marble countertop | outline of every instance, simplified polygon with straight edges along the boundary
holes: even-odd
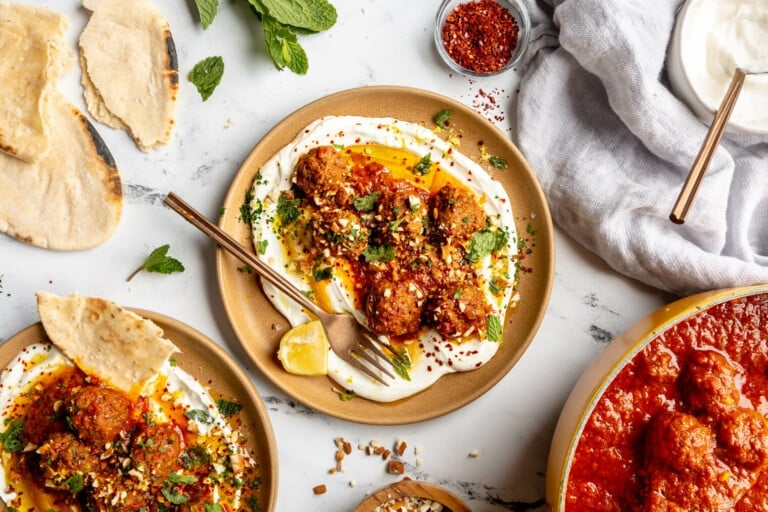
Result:
[[[514,70],[493,78],[477,79],[456,75],[441,62],[433,43],[434,16],[439,2],[337,0],[338,23],[328,32],[299,37],[309,57],[310,71],[304,76],[276,70],[266,56],[260,26],[244,1],[222,0],[216,20],[205,32],[200,27],[192,1],[155,0],[171,25],[178,54],[181,87],[176,129],[169,145],[150,153],[141,153],[124,132],[96,125],[118,164],[125,190],[124,216],[110,240],[95,249],[72,253],[43,250],[0,235],[0,342],[38,320],[34,292],[40,290],[105,297],[122,305],[156,311],[183,321],[220,343],[247,370],[266,405],[277,441],[280,467],[277,510],[351,511],[367,494],[402,477],[387,474],[383,461],[354,450],[344,463],[344,472],[329,475],[328,469],[334,465],[335,439],[343,436],[355,446],[375,439],[387,446],[404,439],[410,448],[404,456],[407,476],[441,485],[458,495],[476,512],[544,510],[544,475],[551,436],[561,408],[573,384],[589,362],[617,333],[674,298],[619,275],[558,229],[555,234],[557,252],[555,281],[547,313],[530,347],[509,374],[481,398],[446,416],[415,424],[390,427],[354,424],[319,414],[283,394],[254,369],[230,327],[219,293],[214,266],[215,246],[162,204],[163,196],[173,190],[211,218],[215,218],[235,172],[256,142],[284,117],[309,102],[338,91],[368,85],[401,85],[430,90],[456,99],[488,116],[501,130],[513,137],[518,73]],[[196,62],[209,55],[222,55],[226,66],[222,83],[205,103],[185,76]],[[166,243],[187,268],[183,273],[164,275],[143,273],[128,283],[125,279],[155,247]],[[21,3],[46,6],[70,17],[67,39],[73,49],[87,16],[76,0],[26,0]],[[84,109],[78,66],[62,79],[60,88],[69,100]],[[326,484],[326,494],[313,495],[313,486]]]

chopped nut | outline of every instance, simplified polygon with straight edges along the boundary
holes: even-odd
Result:
[[[343,441],[343,452],[346,454],[351,454],[352,450],[352,444],[346,441]]]
[[[478,457],[479,453],[480,452],[476,449],[474,449],[468,453],[469,457],[475,458]]]
[[[404,453],[407,448],[407,443],[404,441],[398,441],[395,446],[395,450],[398,456],[403,456]]]
[[[314,494],[318,495],[323,494],[327,491],[327,488],[325,484],[321,484],[314,487],[313,486],[313,490]]]
[[[337,461],[341,461],[343,460],[345,455],[343,451],[341,450],[337,450],[335,454],[335,460]]]
[[[383,460],[387,460],[391,454],[392,453],[390,450],[386,450],[386,449],[382,451],[381,456]]]
[[[387,465],[387,472],[390,474],[400,475],[404,473],[405,469],[404,465],[401,461],[395,460],[390,460]]]

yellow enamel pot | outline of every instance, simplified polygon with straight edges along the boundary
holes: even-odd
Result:
[[[581,434],[593,410],[608,386],[629,361],[650,342],[667,329],[701,311],[717,304],[743,297],[768,293],[768,284],[748,287],[709,291],[684,298],[659,309],[641,319],[615,338],[592,362],[578,380],[565,403],[554,432],[549,454],[546,477],[546,494],[547,510],[553,512],[564,512],[569,472]]]

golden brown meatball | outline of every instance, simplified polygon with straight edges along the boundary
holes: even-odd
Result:
[[[182,433],[176,425],[165,423],[144,425],[133,437],[130,453],[134,468],[142,473],[149,475],[151,481],[162,481],[172,472],[181,468],[179,458],[182,452]]]
[[[383,189],[377,203],[376,215],[378,236],[380,243],[394,247],[396,252],[410,254],[421,249],[424,243],[425,236],[428,223],[428,192],[424,189],[416,186],[405,180],[396,180],[389,189]]]
[[[482,291],[476,285],[469,283],[461,283],[438,290],[438,293],[427,300],[424,313],[426,323],[433,328],[445,338],[452,338],[470,335],[484,329],[487,317],[491,310]]]
[[[130,421],[132,416],[132,402],[127,396],[116,389],[93,386],[86,386],[79,389],[72,398],[68,408],[71,418],[71,424],[83,441],[102,447],[106,444],[114,441],[131,427]]]
[[[382,278],[373,282],[365,298],[365,310],[370,328],[376,333],[393,336],[404,335],[417,331],[420,326],[420,321],[424,300],[424,294],[420,288],[415,282],[408,280],[396,282],[391,280]]]
[[[46,482],[56,488],[66,489],[66,482],[72,477],[77,476],[86,479],[88,475],[98,468],[99,458],[91,447],[77,439],[72,433],[66,432],[53,433],[36,451],[40,458],[40,468],[43,472]]]
[[[309,226],[313,243],[322,250],[327,249],[331,255],[348,257],[356,260],[364,250],[368,242],[369,230],[362,222],[359,215],[351,211],[335,208],[321,208],[313,213],[309,222]]]
[[[757,410],[742,408],[736,408],[728,414],[723,416],[717,430],[717,436],[719,443],[724,449],[724,456],[733,461],[746,466],[751,469],[762,468],[768,463],[768,422]]]
[[[66,416],[67,411],[63,404],[76,390],[85,385],[85,377],[77,368],[67,372],[45,387],[30,405],[25,418],[22,435],[23,442],[38,445],[55,432],[62,432],[67,429]]]
[[[299,158],[295,168],[294,183],[317,205],[323,204],[330,200],[336,200],[338,204],[344,204],[348,201],[350,193],[347,189],[347,183],[352,174],[345,157],[332,146],[319,146],[310,150]]]
[[[433,229],[439,240],[447,241],[451,240],[455,241],[468,240],[473,233],[486,227],[487,215],[474,196],[469,190],[446,184],[433,196],[430,202],[430,215],[433,222]]]

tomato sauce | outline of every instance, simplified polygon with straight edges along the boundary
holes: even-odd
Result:
[[[627,363],[608,386],[590,416],[578,443],[567,480],[566,512],[674,510],[734,510],[739,512],[768,510],[768,371],[768,294],[736,299],[713,306],[692,316],[661,333]]]

